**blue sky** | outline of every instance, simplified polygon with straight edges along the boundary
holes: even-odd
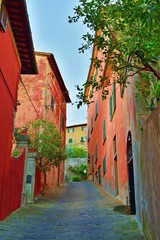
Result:
[[[76,101],[76,94],[75,85],[82,85],[86,81],[89,69],[90,63],[91,54],[91,50],[83,54],[78,53],[78,49],[82,43],[82,39],[81,41],[82,34],[86,32],[86,28],[81,23],[71,24],[68,23],[68,16],[73,16],[73,8],[78,4],[78,0],[26,0],[32,34],[35,51],[39,51],[50,52],[54,54],[56,60],[60,71],[66,86],[69,92],[70,97],[73,103]],[[87,122],[86,115],[87,117],[86,108],[85,106],[79,110],[77,109],[76,104],[72,105],[68,103],[67,110],[67,126],[77,124],[83,123]]]

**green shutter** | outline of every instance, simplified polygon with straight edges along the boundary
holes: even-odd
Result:
[[[98,160],[98,145],[97,143],[95,149],[96,161]]]
[[[98,182],[100,185],[101,181],[101,168],[99,166],[98,171]]]
[[[116,105],[116,99],[115,86],[115,82],[112,86],[112,98],[113,104],[112,102],[113,106],[113,110],[112,111],[115,109]]]
[[[112,118],[112,94],[110,97],[110,102],[109,100],[110,106],[110,121]]]
[[[72,132],[74,132],[74,128],[72,128]]]
[[[94,171],[94,154],[92,154],[92,171]]]
[[[103,160],[103,174],[107,173],[106,172],[106,155]]]
[[[69,143],[72,143],[72,138],[69,138]]]
[[[106,120],[104,120],[103,123],[103,141],[107,140],[106,139]]]
[[[96,101],[95,112],[95,120],[97,118],[98,114],[98,101]]]
[[[51,94],[51,98],[50,107],[53,112],[54,109],[54,99],[52,95]]]
[[[91,132],[93,129],[93,116],[91,119]]]
[[[89,143],[90,137],[90,128],[88,128],[88,136],[87,140]]]

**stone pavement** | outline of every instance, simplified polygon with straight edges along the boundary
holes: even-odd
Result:
[[[29,205],[13,213],[4,221],[0,223],[0,240],[30,240],[34,239],[39,240],[111,240],[143,240],[145,239],[138,227],[135,216],[125,214],[125,212],[116,210],[122,210],[121,203],[118,201],[113,199],[101,189],[100,189],[91,182],[73,182],[65,184],[65,185],[47,193],[45,197],[41,197],[36,204]]]

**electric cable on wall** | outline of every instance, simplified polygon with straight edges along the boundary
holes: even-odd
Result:
[[[22,82],[22,78],[20,78],[20,80],[23,86],[30,101],[33,107],[39,118],[40,118],[40,116],[38,112],[31,99],[27,90],[23,81]]]

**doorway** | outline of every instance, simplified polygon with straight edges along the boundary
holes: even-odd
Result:
[[[117,158],[117,154],[114,159],[114,177],[115,191],[115,198],[119,193],[118,178],[118,171]]]
[[[131,214],[135,214],[136,213],[135,196],[134,178],[134,173],[133,162],[133,158],[132,143],[132,139],[131,132],[129,131],[127,139],[127,159],[128,175],[129,192],[130,208]]]

